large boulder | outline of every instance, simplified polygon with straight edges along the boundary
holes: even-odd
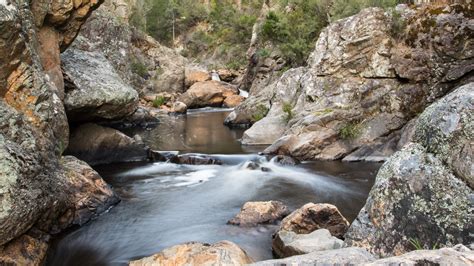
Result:
[[[457,86],[473,80],[472,69],[472,52],[474,48],[471,41],[472,31],[470,27],[472,17],[468,3],[438,7],[409,7],[401,4],[394,12],[376,8],[368,8],[353,16],[332,23],[322,31],[306,67],[289,70],[273,83],[251,94],[249,98],[225,119],[227,125],[254,124],[244,135],[243,142],[249,144],[273,143],[264,153],[273,154],[286,154],[305,160],[334,160],[347,158],[349,160],[384,161],[401,147],[400,142],[407,124],[436,99],[441,97]],[[394,25],[405,25],[401,30]]]
[[[339,211],[336,206],[329,204],[320,204],[308,203],[286,217],[282,222],[280,226],[279,231],[283,230],[293,232],[297,234],[308,234],[319,229],[328,229],[332,235],[341,239],[349,227],[349,223]]]
[[[75,128],[71,133],[70,144],[66,150],[66,154],[74,155],[78,158],[87,162],[92,165],[115,163],[119,162],[142,161],[146,160],[148,156],[148,149],[140,139],[131,138],[119,131],[111,128],[101,126],[96,124],[88,123]]]
[[[61,55],[66,85],[66,95],[64,104],[70,121],[82,121],[105,120],[119,119],[131,114],[136,110],[138,102],[138,93],[121,79],[112,66],[102,54],[94,52],[87,52],[73,49],[69,49]]]
[[[316,251],[308,254],[288,257],[289,258],[261,261],[250,265],[254,266],[269,266],[292,265],[307,266],[314,265],[318,266],[327,265],[362,265],[377,260],[374,256],[362,248],[345,248],[332,250],[322,251]]]
[[[272,247],[273,252],[279,257],[282,258],[298,255],[307,254],[316,251],[321,251],[325,250],[338,249],[343,247],[344,241],[333,236],[331,234],[327,229],[320,229],[308,234],[297,234],[293,232],[282,230],[278,231],[273,238]]]
[[[240,247],[233,243],[228,241],[222,241],[214,244],[190,243],[179,245],[168,248],[157,254],[140,260],[131,261],[129,265],[133,266],[172,265],[177,266],[192,265],[200,265],[204,266],[217,265],[244,265],[252,263],[252,259]]]
[[[288,207],[281,202],[277,201],[269,201],[265,202],[246,202],[241,209],[241,211],[232,219],[228,223],[233,225],[248,226],[255,226],[259,224],[271,224],[276,222],[280,220],[286,216],[290,213]]]
[[[425,110],[416,121],[414,143],[409,144],[390,158],[379,171],[367,202],[345,236],[348,245],[365,247],[372,252],[384,256],[399,255],[413,249],[412,240],[422,244],[425,249],[435,246],[452,246],[459,243],[471,244],[474,222],[472,214],[473,204],[472,198],[473,192],[471,184],[472,180],[472,149],[474,120],[473,115],[474,104],[473,82],[457,89]],[[464,156],[454,163],[448,156]],[[457,152],[462,154],[452,154]]]
[[[215,81],[205,81],[203,82],[198,82],[191,86],[185,93],[180,96],[178,100],[182,102],[188,106],[188,108],[213,107],[221,107],[227,97],[234,95],[238,95],[239,93],[238,89],[231,85],[223,82]]]

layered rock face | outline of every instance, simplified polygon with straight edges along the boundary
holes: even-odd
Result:
[[[344,237],[347,245],[363,247],[382,256],[399,255],[414,249],[411,241],[416,241],[427,249],[437,246],[452,246],[460,243],[471,244],[474,221],[472,214],[473,207],[473,156],[472,158],[474,135],[474,83],[470,83],[457,89],[426,109],[414,124],[414,141],[392,156],[382,167],[379,172],[366,204]]]
[[[289,70],[277,81],[252,95],[227,118],[226,123],[231,125],[255,123],[245,134],[242,140],[243,144],[274,144],[265,151],[274,154],[289,154],[302,159],[314,159],[331,160],[338,159],[379,161],[384,160],[403,145],[410,134],[408,123],[428,105],[454,87],[472,80],[473,57],[472,28],[472,13],[463,5],[444,6],[438,9],[425,7],[414,10],[400,4],[394,13],[375,8],[366,9],[354,16],[333,23],[322,32],[307,67]]]
[[[39,264],[44,254],[42,244],[34,247],[34,243],[46,241],[38,235],[55,232],[59,229],[84,222],[100,212],[99,204],[105,206],[112,203],[113,193],[105,183],[95,182],[85,185],[92,180],[97,181],[100,177],[93,179],[89,176],[78,178],[79,173],[71,173],[60,156],[68,144],[68,124],[62,100],[64,92],[59,62],[60,51],[66,49],[73,40],[82,24],[93,9],[97,8],[101,1],[44,1],[0,1],[0,177],[0,245],[5,245],[0,251],[0,263],[10,262],[13,256],[26,253],[15,253],[15,250],[31,250],[38,258],[35,263]],[[70,198],[70,192],[75,191],[74,187],[87,190],[77,201]],[[60,219],[66,211],[81,219],[72,218],[63,224]],[[96,189],[100,190],[102,196],[94,200]],[[20,238],[28,230],[28,235]],[[30,264],[26,257],[24,263]],[[23,260],[14,260],[21,264]],[[37,230],[43,233],[33,233]]]

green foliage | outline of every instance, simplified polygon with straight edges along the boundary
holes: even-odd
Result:
[[[265,105],[260,104],[260,105],[257,106],[256,109],[255,113],[252,116],[252,120],[255,122],[260,120],[264,118],[268,114],[269,110]]]
[[[147,66],[143,64],[143,63],[136,59],[131,64],[131,69],[132,73],[134,73],[138,75],[143,78],[145,78],[148,74],[148,70]]]
[[[394,9],[392,9],[391,14],[391,32],[393,37],[400,37],[405,29],[406,27],[406,23],[401,14]]]
[[[157,97],[153,100],[153,107],[158,108],[163,105],[167,102],[165,97],[161,96]]]
[[[315,112],[314,113],[315,116],[318,116],[328,114],[333,112],[335,110],[329,109],[331,108],[327,108],[325,109],[319,110]]]
[[[246,60],[244,59],[235,58],[230,60],[225,64],[226,68],[234,70],[238,70],[246,66]]]
[[[419,239],[415,238],[411,238],[410,237],[409,242],[415,250],[421,250],[425,249],[424,246]],[[433,245],[432,250],[438,249],[438,243],[437,243]]]
[[[269,42],[277,46],[290,66],[297,66],[304,65],[309,54],[314,48],[314,44],[319,34],[323,27],[327,26],[328,22],[325,10],[327,10],[322,0],[295,0],[286,2],[293,7],[293,12],[270,12],[267,16],[262,28],[262,36],[263,42]]]
[[[173,37],[180,36],[185,48],[182,54],[189,57],[198,57],[206,54],[215,56],[226,64],[230,64],[238,68],[246,57],[246,53],[251,37],[253,27],[259,15],[263,0],[252,0],[242,1],[242,9],[238,9],[233,0],[211,0],[209,6],[199,1],[191,0],[142,0],[146,5],[132,10],[130,21],[135,27],[144,30],[156,39],[166,45],[173,46]],[[408,0],[280,0],[279,3],[282,8],[270,12],[265,19],[261,31],[262,37],[260,47],[272,47],[281,52],[288,65],[292,67],[304,65],[310,53],[314,48],[314,44],[322,29],[332,21],[352,15],[369,6],[376,6],[385,8],[392,7],[401,2],[405,2]],[[258,51],[261,58],[271,55],[264,48]],[[395,21],[394,30],[397,31],[401,26]]]
[[[282,107],[282,111],[284,112],[284,121],[288,123],[294,116],[292,109],[293,109],[293,105],[290,103],[284,103]]]
[[[264,48],[261,49],[260,48],[257,52],[257,55],[260,57],[265,58],[270,56],[271,55],[270,51]]]
[[[348,140],[355,139],[360,133],[360,125],[356,123],[352,122],[345,124],[344,126],[340,128],[339,132],[339,136],[343,139]]]

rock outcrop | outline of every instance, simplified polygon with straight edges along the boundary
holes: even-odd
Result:
[[[333,236],[331,234],[327,229],[320,229],[307,234],[297,234],[293,232],[282,230],[278,231],[273,238],[272,247],[273,252],[279,257],[282,258],[298,255],[307,254],[312,252],[319,251],[338,249],[343,247],[344,241]]]
[[[339,211],[336,206],[329,204],[319,204],[309,203],[287,216],[282,222],[278,231],[289,231],[298,234],[308,234],[319,229],[326,229],[330,231],[330,234],[341,239],[349,227],[349,223]]]
[[[255,226],[259,224],[271,224],[276,222],[280,220],[286,216],[290,213],[288,207],[281,202],[277,201],[269,201],[265,202],[246,202],[243,206],[240,212],[232,219],[228,223],[233,225],[246,226]]]
[[[334,22],[320,33],[315,50],[309,59],[307,67],[290,70],[274,83],[253,94],[226,119],[226,124],[232,125],[245,124],[254,124],[244,135],[242,142],[246,144],[274,144],[264,152],[272,154],[288,154],[304,160],[333,160],[338,159],[383,161],[402,146],[402,136],[407,124],[430,104],[454,88],[472,80],[473,59],[472,26],[472,13],[467,5],[457,4],[440,7],[420,7],[413,9],[401,4],[392,12],[377,8],[366,9],[354,16]]]
[[[190,243],[179,245],[168,248],[157,254],[143,259],[130,262],[130,266],[161,265],[173,265],[177,266],[192,265],[245,265],[253,262],[251,259],[240,247],[233,243],[228,241],[222,241],[214,244]]]
[[[92,165],[106,164],[122,162],[137,161],[145,161],[148,156],[148,149],[142,141],[137,139],[131,138],[119,131],[111,128],[100,126],[96,124],[88,123],[89,124],[84,124],[72,130],[71,134],[70,143],[65,153],[68,154],[73,155],[82,160],[83,160]]]
[[[98,7],[101,1],[73,1],[0,1],[0,177],[0,264],[11,263],[40,264],[44,256],[47,243],[40,235],[46,235],[76,223],[82,223],[102,210],[101,204],[105,202],[104,209],[111,201],[113,192],[107,187],[97,188],[105,184],[97,175],[93,178],[89,175],[79,178],[77,172],[73,176],[68,174],[67,168],[63,163],[61,154],[68,145],[68,122],[62,101],[64,92],[60,67],[60,51],[64,51],[74,39],[80,27],[94,9]],[[73,218],[68,222],[62,223],[60,218],[69,210]],[[70,193],[78,190],[84,191],[80,199],[72,199]],[[100,193],[97,199],[93,199],[95,191]],[[90,181],[95,183],[86,185]]]
[[[382,256],[400,255],[413,249],[412,241],[416,241],[428,249],[434,246],[452,246],[459,243],[468,244],[472,243],[472,235],[474,222],[472,214],[473,204],[472,198],[473,162],[472,158],[474,135],[474,82],[457,89],[426,109],[415,122],[413,142],[392,156],[381,168],[365,205],[345,236],[347,245],[363,247]]]

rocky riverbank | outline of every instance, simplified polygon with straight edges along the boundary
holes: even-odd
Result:
[[[244,145],[268,144],[265,154],[281,155],[275,159],[292,165],[299,162],[283,154],[304,160],[386,161],[379,173],[365,206],[351,225],[332,204],[308,204],[290,214],[285,205],[278,201],[249,203],[228,223],[243,226],[282,223],[272,239],[273,250],[282,260],[257,262],[262,265],[337,263],[398,264],[403,263],[474,264],[474,254],[467,246],[472,245],[473,211],[474,53],[472,3],[415,7],[402,5],[391,11],[375,8],[366,9],[354,16],[334,22],[322,31],[307,66],[288,70],[278,78],[266,77],[270,85],[264,86],[248,76],[270,69],[282,69],[284,63],[276,60],[249,67],[245,74],[224,69],[212,71],[195,66],[176,52],[130,26],[122,17],[131,12],[129,7],[108,1],[98,10],[103,1],[0,1],[0,159],[0,264],[39,265],[43,263],[51,236],[67,229],[86,224],[121,200],[90,165],[152,159],[184,164],[221,165],[221,161],[211,156],[166,154],[151,151],[139,137],[129,137],[113,127],[156,124],[165,113],[186,113],[187,108],[214,107],[237,107],[225,121],[230,126],[250,126],[241,140]],[[252,260],[243,249],[227,240],[215,244],[193,243],[171,247],[152,257],[134,261],[133,265],[168,263],[185,264],[250,264]],[[248,163],[245,170],[271,171],[255,163]],[[250,98],[238,88],[251,87]]]

